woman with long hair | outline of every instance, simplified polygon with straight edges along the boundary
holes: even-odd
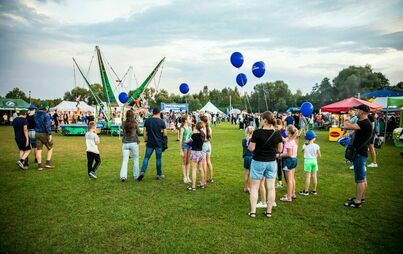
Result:
[[[207,178],[207,169],[209,169],[210,176],[207,181],[207,182],[212,183],[214,182],[213,177],[213,167],[211,161],[211,155],[212,149],[211,145],[212,131],[210,127],[208,117],[204,115],[200,117],[203,126],[203,130],[205,133],[205,140],[203,146],[203,152],[205,153],[206,159],[203,166],[204,173],[206,180]],[[207,183],[203,183],[202,181],[201,185],[205,185]]]
[[[139,131],[138,124],[134,117],[134,111],[130,110],[126,112],[126,120],[122,123],[123,129],[123,134],[122,141],[123,145],[122,147],[123,157],[121,169],[120,174],[120,179],[122,182],[127,180],[127,173],[129,157],[130,153],[132,153],[134,162],[133,167],[133,176],[136,180],[139,175],[139,145],[140,141],[138,137]]]
[[[256,208],[258,197],[258,190],[262,179],[265,178],[267,186],[267,209],[264,214],[267,218],[272,216],[272,208],[275,202],[275,180],[277,173],[277,165],[276,156],[283,148],[282,138],[280,133],[275,128],[276,123],[273,113],[267,111],[262,114],[263,124],[263,128],[255,130],[250,141],[248,148],[253,153],[253,157],[250,170],[251,189],[250,192],[250,212],[247,214],[254,219],[256,216]]]
[[[182,160],[183,179],[184,183],[190,183],[191,181],[189,177],[190,159],[190,152],[191,148],[186,141],[191,138],[192,132],[192,128],[190,124],[189,123],[187,114],[185,114],[182,118],[182,124],[180,128],[179,143],[180,153]]]

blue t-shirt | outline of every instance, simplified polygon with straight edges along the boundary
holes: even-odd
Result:
[[[287,124],[287,127],[289,125],[293,125],[293,123],[295,119],[291,116],[287,116],[285,120]]]
[[[163,135],[162,131],[166,128],[165,124],[163,120],[159,118],[154,118],[152,117],[145,120],[144,126],[146,129],[148,139],[147,144],[148,147],[158,148],[162,148],[163,142]]]
[[[28,122],[26,118],[20,117],[18,117],[14,119],[12,123],[14,130],[15,136],[15,140],[17,141],[26,142],[24,131],[24,126],[26,125],[27,127],[28,123]]]

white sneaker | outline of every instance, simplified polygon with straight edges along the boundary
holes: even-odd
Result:
[[[188,178],[184,177],[186,178],[183,178],[183,182],[186,183],[188,183]]]
[[[276,188],[282,188],[284,186],[281,184],[277,183],[275,187]]]
[[[377,163],[369,163],[371,164],[367,165],[367,167],[372,168],[377,168],[378,167]]]
[[[349,169],[353,170],[354,168],[353,164]]]
[[[97,176],[94,174],[96,173],[91,171],[89,174],[89,176],[95,179],[97,179]]]
[[[257,203],[256,208],[267,208],[267,204],[263,204],[262,201],[261,201]]]
[[[187,178],[187,183],[191,183],[193,181],[189,178]]]

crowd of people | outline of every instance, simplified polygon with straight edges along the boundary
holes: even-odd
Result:
[[[320,148],[315,142],[316,133],[307,126],[320,117],[314,116],[309,119],[299,114],[280,114],[268,111],[261,114],[246,114],[223,116],[204,112],[184,113],[163,113],[155,106],[150,117],[140,115],[134,110],[128,110],[122,123],[122,161],[119,179],[123,182],[128,179],[128,158],[133,157],[133,179],[140,181],[145,177],[150,158],[155,151],[156,157],[156,178],[160,180],[165,178],[162,168],[162,155],[167,146],[167,129],[173,124],[172,130],[177,131],[184,183],[189,184],[187,190],[205,189],[208,183],[214,183],[214,171],[211,159],[212,149],[211,142],[213,135],[211,125],[227,120],[239,125],[241,129],[245,129],[245,137],[242,141],[244,176],[244,191],[250,194],[250,217],[256,217],[256,208],[266,208],[265,216],[272,217],[272,209],[276,206],[276,188],[281,188],[286,185],[287,193],[278,199],[283,202],[294,202],[297,197],[295,171],[298,166],[298,151],[300,147],[303,154],[306,177],[304,187],[298,194],[305,196],[317,195],[318,177],[318,159],[321,155]],[[51,161],[53,148],[52,125],[59,117],[58,113],[50,114],[46,102],[41,102],[39,109],[32,105],[26,110],[21,110],[13,120],[15,139],[20,152],[17,164],[21,169],[27,169],[29,165],[28,157],[33,148],[38,170],[55,168]],[[365,200],[365,191],[367,186],[366,173],[368,150],[373,161],[367,167],[377,167],[376,154],[373,144],[376,133],[380,131],[380,116],[370,114],[370,109],[364,104],[350,110],[350,118],[344,121],[345,136],[350,138],[349,145],[355,148],[356,154],[352,160],[357,186],[356,195],[344,204],[348,207],[360,208]],[[85,135],[87,158],[87,172],[90,180],[97,178],[96,172],[101,162],[98,146],[100,141],[92,113],[87,116],[88,131]],[[144,140],[146,144],[145,155],[140,168],[139,162],[139,123],[144,121]],[[45,163],[42,162],[42,150],[45,145],[47,151]],[[301,137],[305,140],[301,146]],[[261,201],[258,203],[259,191]]]

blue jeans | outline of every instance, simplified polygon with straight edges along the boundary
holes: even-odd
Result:
[[[133,174],[134,178],[137,178],[139,174],[139,151],[138,144],[136,143],[124,143],[122,147],[123,157],[121,169],[120,174],[120,178],[127,178],[127,174],[130,151],[133,155],[133,159],[134,161],[133,168]]]
[[[157,175],[162,175],[162,147],[150,147],[146,146],[146,150],[145,155],[142,166],[141,171],[144,175],[147,169],[149,160],[154,150],[156,151],[156,163]]]

